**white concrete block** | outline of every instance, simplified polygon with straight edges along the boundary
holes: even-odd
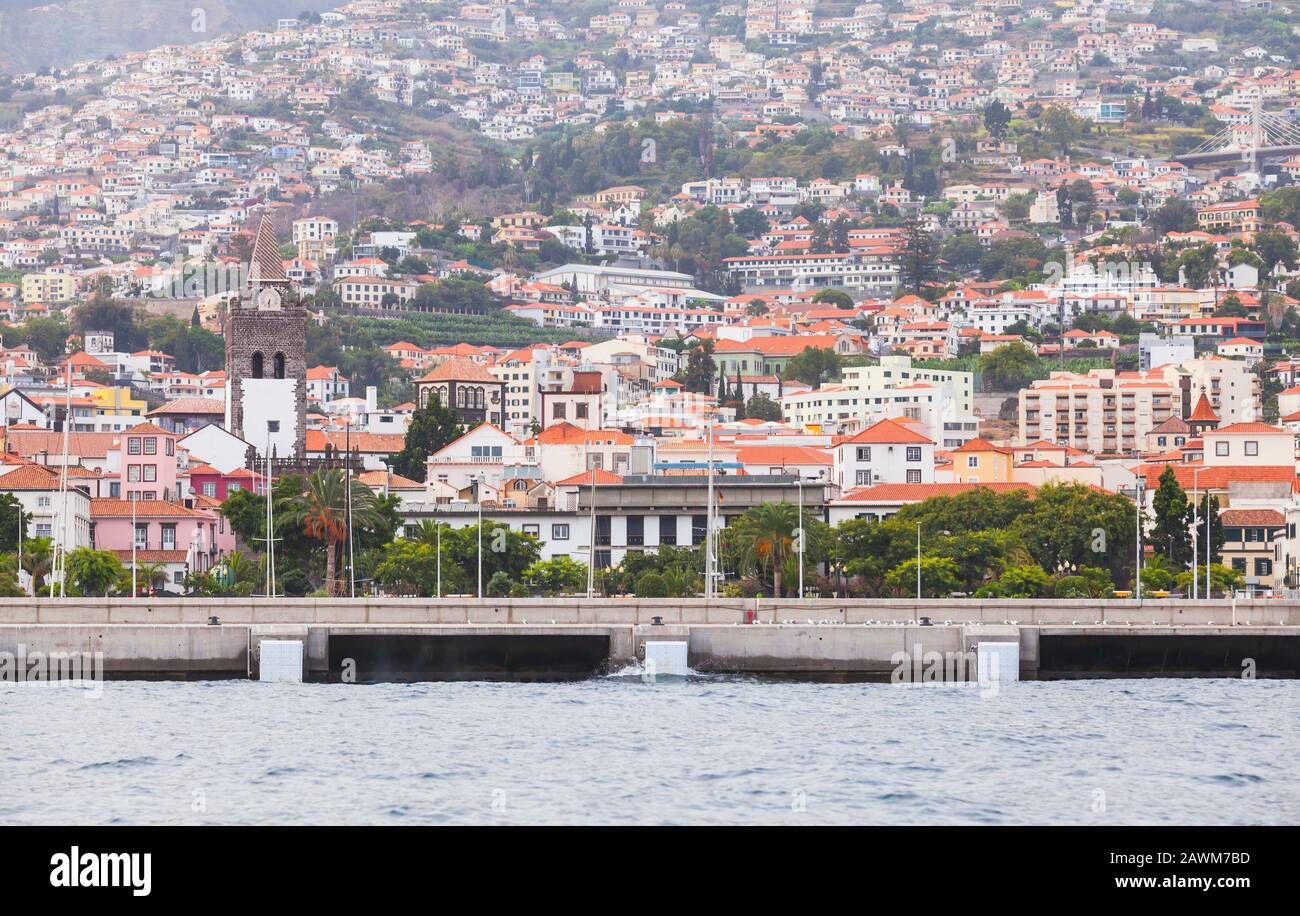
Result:
[[[304,643],[299,640],[282,640],[262,639],[260,643],[259,679],[263,681],[278,682],[301,683],[303,678]]]
[[[1019,642],[997,642],[979,641],[977,645],[977,665],[978,679],[981,684],[994,683],[1004,684],[1019,682]]]
[[[687,676],[690,672],[688,664],[688,641],[648,640],[645,643],[645,666],[647,674],[658,676]]]

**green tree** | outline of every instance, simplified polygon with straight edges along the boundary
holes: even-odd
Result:
[[[1155,520],[1146,541],[1173,565],[1180,568],[1191,562],[1191,535],[1189,526],[1191,519],[1191,509],[1185,491],[1178,482],[1172,466],[1167,466],[1160,476],[1158,485],[1152,497],[1152,504]]]
[[[1175,260],[1173,267],[1175,273],[1181,272],[1184,282],[1192,288],[1201,289],[1211,285],[1211,280],[1218,268],[1218,253],[1214,246],[1207,243],[1186,247]]]
[[[413,413],[407,430],[403,448],[392,460],[392,471],[410,479],[422,482],[426,480],[427,458],[464,434],[465,430],[455,412],[449,407],[443,405],[440,397],[435,391],[429,397],[425,405],[417,408]]]
[[[1245,586],[1245,580],[1243,575],[1230,567],[1216,563],[1209,566],[1209,578],[1211,594],[1223,597],[1229,596]],[[1193,574],[1190,570],[1176,575],[1176,586],[1189,596],[1192,592],[1192,580]],[[1204,584],[1207,580],[1207,566],[1201,565],[1196,568],[1196,575],[1200,584],[1201,594],[1204,595]]]
[[[10,493],[0,494],[0,552],[9,553],[17,550],[20,525],[23,539],[32,538],[31,515],[24,512],[18,499]]]
[[[538,561],[529,566],[524,572],[523,579],[529,588],[547,595],[576,592],[586,587],[588,572],[587,566],[568,557],[557,557],[550,560]]]
[[[1029,382],[1043,374],[1041,361],[1035,352],[1019,341],[1000,346],[980,357],[979,364],[985,391],[1014,391],[1025,387]]]
[[[775,597],[783,597],[781,573],[786,558],[795,547],[798,518],[797,506],[787,503],[763,503],[749,509],[725,529],[726,543],[730,552],[735,556],[737,569],[743,574],[771,575],[772,593]]]
[[[760,392],[749,399],[744,406],[744,417],[748,419],[755,419],[767,422],[779,422],[783,419],[781,407],[764,392]]]
[[[52,572],[53,556],[53,541],[51,537],[44,536],[24,540],[22,563],[22,568],[31,578],[33,591],[38,591],[44,585],[48,584],[48,579]]]
[[[986,129],[991,135],[1000,138],[1004,136],[1007,129],[1011,122],[1012,117],[1010,109],[1003,102],[995,100],[985,107],[983,114],[983,122]]]
[[[925,288],[938,278],[938,263],[941,247],[937,239],[916,218],[911,218],[903,225],[902,246],[898,257],[900,286],[909,293],[921,295]]]
[[[435,595],[438,579],[438,567],[436,547],[432,538],[428,543],[422,540],[402,539],[383,549],[381,558],[374,568],[374,579],[387,593],[412,596],[430,597]],[[460,594],[467,590],[468,577],[461,567],[444,562],[442,568],[442,594]]]
[[[642,598],[668,598],[668,586],[663,575],[654,571],[646,571],[635,582],[635,595]]]
[[[851,296],[842,290],[834,288],[828,288],[820,291],[812,298],[815,303],[826,303],[838,308],[848,310],[854,308],[855,304]]]
[[[808,346],[787,362],[783,375],[785,379],[801,381],[815,388],[820,386],[824,381],[834,381],[840,379],[843,363],[842,357],[835,350],[827,348],[817,348]]]
[[[340,469],[319,469],[306,477],[304,490],[289,508],[287,523],[300,525],[307,536],[322,542],[325,547],[325,588],[330,597],[342,593],[342,584],[336,576],[339,554],[349,534],[349,517],[348,494],[350,484],[351,494],[350,521],[353,529],[363,529],[379,522],[380,511],[375,493],[355,479],[349,480]]]
[[[943,557],[923,555],[920,562],[921,578],[921,597],[945,597],[959,589],[960,581],[957,565],[953,560]],[[917,559],[912,557],[896,565],[885,577],[885,587],[894,595],[900,597],[916,597],[917,575]]]
[[[0,597],[24,597],[26,593],[19,585],[18,566],[17,554],[12,553],[0,554]]]
[[[1100,568],[1084,566],[1078,569],[1075,573],[1062,577],[1056,581],[1053,593],[1056,598],[1108,598],[1113,596],[1114,584],[1108,571]]]
[[[1087,127],[1086,122],[1062,105],[1051,105],[1039,116],[1039,124],[1044,134],[1058,151],[1068,153],[1072,145],[1081,139]]]
[[[713,357],[714,345],[712,339],[696,343],[688,349],[687,362],[683,382],[685,390],[699,394],[710,394],[713,389],[713,383],[717,373],[717,367]]]
[[[30,317],[23,322],[20,336],[21,342],[32,348],[44,362],[51,363],[57,361],[65,352],[69,330],[67,324],[60,319],[51,317]]]
[[[1209,547],[1211,563],[1217,563],[1221,557],[1226,537],[1225,527],[1219,522],[1220,505],[1218,497],[1208,493],[1201,493],[1198,497],[1194,513],[1196,534],[1195,541],[1197,560],[1203,563],[1206,555],[1207,537],[1210,538]]]
[[[69,552],[66,559],[68,580],[72,590],[83,596],[106,595],[121,581],[123,566],[112,551],[98,550],[88,547],[80,547]]]
[[[508,597],[514,584],[509,575],[504,570],[497,570],[490,578],[485,587],[485,592],[488,597]]]
[[[1036,564],[1009,566],[995,582],[985,586],[976,593],[976,597],[1022,598],[1033,598],[1046,596],[1051,590],[1051,580],[1047,572]]]

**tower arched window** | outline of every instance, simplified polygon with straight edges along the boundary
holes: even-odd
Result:
[[[274,377],[277,379],[285,379],[285,367],[286,361],[284,352],[277,352],[274,358]]]
[[[264,357],[262,352],[258,351],[253,354],[251,362],[251,374],[254,379],[259,379],[264,377]]]

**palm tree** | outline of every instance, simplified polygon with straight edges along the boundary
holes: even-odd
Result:
[[[348,535],[348,480],[340,469],[316,470],[305,479],[305,491],[294,500],[289,511],[289,523],[300,523],[308,536],[324,542],[326,549],[326,587],[329,595],[333,596],[340,590],[335,574],[339,552]],[[353,527],[370,528],[379,522],[379,504],[374,492],[357,481],[351,480],[351,510]]]
[[[765,503],[752,507],[726,529],[739,556],[739,566],[745,570],[771,571],[775,597],[782,597],[782,568],[793,547],[798,525],[798,511],[795,505],[783,503]]]
[[[166,570],[164,564],[153,562],[137,562],[135,568],[136,572],[135,576],[137,587],[141,585],[150,589],[160,580],[166,581]],[[130,587],[129,567],[127,567],[126,586]]]
[[[684,566],[673,566],[663,570],[662,575],[666,588],[666,597],[676,598],[697,596],[700,590],[700,580],[698,574]]]
[[[53,540],[49,537],[43,536],[29,539],[23,545],[22,568],[31,576],[33,592],[37,590],[52,572],[53,552]]]

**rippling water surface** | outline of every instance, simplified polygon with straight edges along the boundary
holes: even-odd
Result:
[[[1037,682],[1007,686],[988,696],[975,685],[818,684],[710,677],[644,682],[632,675],[568,684],[286,685],[239,681],[187,683],[109,682],[96,699],[73,687],[0,684],[0,823],[629,823],[921,823],[1200,824],[1296,823],[1300,816],[1300,681],[1178,680]]]

